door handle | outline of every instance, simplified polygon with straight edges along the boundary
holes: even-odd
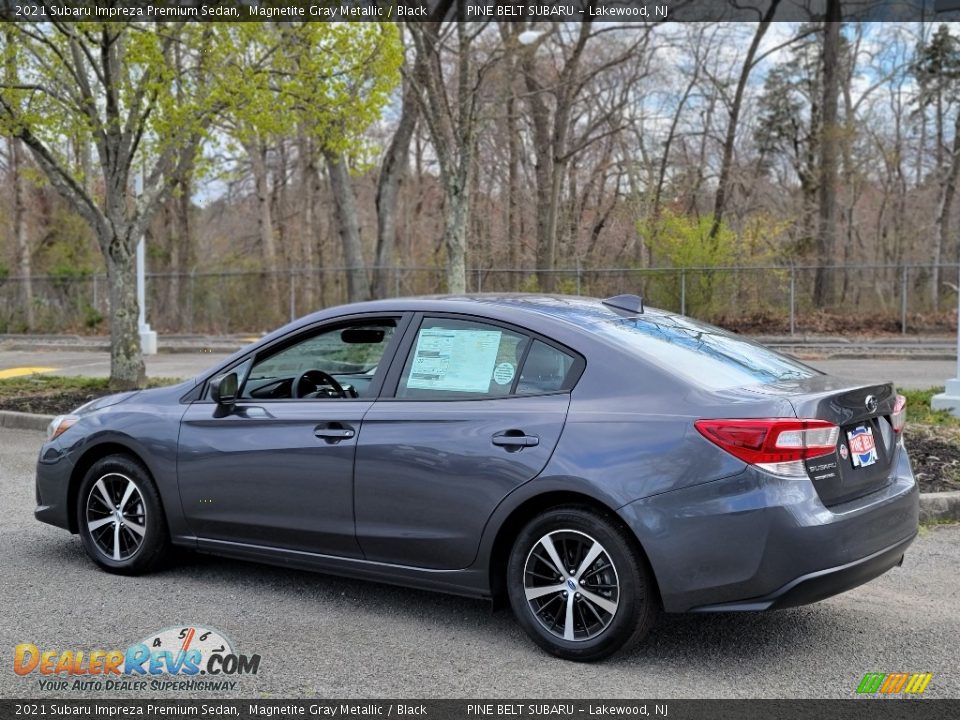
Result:
[[[519,430],[510,430],[505,432],[495,434],[492,438],[492,443],[497,446],[504,447],[510,450],[536,446],[540,443],[538,436],[527,435]]]
[[[336,422],[317,425],[314,430],[314,433],[317,438],[324,439],[329,443],[333,443],[352,438],[356,435],[355,431],[352,427]]]

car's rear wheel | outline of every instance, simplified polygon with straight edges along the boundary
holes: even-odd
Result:
[[[85,475],[79,490],[77,506],[77,525],[85,551],[93,561],[103,569],[120,574],[140,574],[153,569],[162,558],[169,545],[167,529],[160,498],[152,479],[144,467],[131,457],[123,455],[110,455],[95,462]]]
[[[529,522],[516,539],[508,562],[507,587],[513,611],[523,628],[540,647],[559,657],[580,661],[595,661],[637,644],[649,631],[656,617],[658,602],[647,564],[636,544],[613,518],[581,506],[565,506],[545,512]]]

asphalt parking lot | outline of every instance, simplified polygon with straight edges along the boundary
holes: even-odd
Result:
[[[483,602],[185,553],[171,567],[151,576],[127,578],[101,573],[87,559],[76,536],[33,520],[33,471],[41,433],[0,429],[0,505],[5,519],[0,528],[0,650],[7,659],[0,667],[0,697],[143,697],[134,691],[76,693],[39,691],[36,676],[16,677],[10,665],[15,645],[28,642],[50,649],[122,649],[167,626],[198,624],[220,629],[240,652],[262,655],[260,670],[222,697],[484,697],[625,698],[850,697],[865,672],[933,672],[926,697],[960,697],[957,639],[960,635],[960,602],[955,569],[960,566],[960,525],[925,528],[900,567],[870,584],[813,606],[764,614],[664,616],[648,640],[636,653],[589,667],[549,658],[528,641],[507,610],[495,613]],[[149,695],[189,697],[190,693],[153,693]]]

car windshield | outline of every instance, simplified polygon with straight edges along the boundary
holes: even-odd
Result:
[[[784,380],[809,378],[822,373],[788,357],[713,326],[678,315],[651,313],[636,317],[616,317],[605,311],[583,313],[585,325],[595,332],[613,339],[619,345],[655,360],[670,371],[685,376],[700,385],[713,389],[722,389],[757,384],[766,384]]]

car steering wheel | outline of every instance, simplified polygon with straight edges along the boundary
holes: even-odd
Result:
[[[333,397],[346,398],[347,394],[342,385],[330,374],[316,369],[304,371],[294,382],[292,388],[292,397],[297,398],[318,397],[321,390],[326,386],[330,389],[325,393],[325,397]],[[302,386],[306,382],[313,386],[312,390],[304,391]],[[331,389],[334,394],[330,394]]]

